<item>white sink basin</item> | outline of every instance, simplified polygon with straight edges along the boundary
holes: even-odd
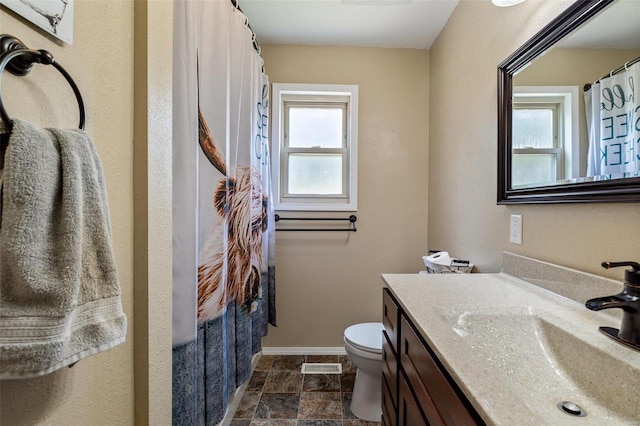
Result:
[[[583,409],[590,422],[605,424],[640,424],[640,371],[625,360],[589,343],[589,339],[600,339],[605,336],[567,323],[550,313],[532,308],[517,308],[495,313],[475,309],[456,309],[445,310],[444,317],[455,333],[485,362],[518,393],[527,407],[546,419],[545,410],[540,410],[540,404],[547,404],[550,412],[557,418],[557,413],[553,411],[559,402],[568,401],[576,404]],[[570,414],[566,414],[566,421],[574,420]],[[640,353],[635,354],[629,349],[629,355],[640,357]]]

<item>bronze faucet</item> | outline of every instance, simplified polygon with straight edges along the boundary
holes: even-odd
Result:
[[[586,307],[591,310],[596,311],[612,308],[619,308],[623,310],[622,322],[619,330],[611,327],[599,327],[600,331],[617,341],[636,350],[640,350],[640,264],[636,262],[603,262],[601,266],[606,269],[623,266],[630,266],[634,269],[627,269],[625,272],[625,280],[623,291],[615,295],[591,299],[586,302]]]

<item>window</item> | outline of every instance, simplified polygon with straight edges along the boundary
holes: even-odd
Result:
[[[273,153],[274,197],[276,210],[322,211],[355,211],[357,207],[357,125],[358,87],[340,85],[273,84],[274,99],[273,116],[274,122]]]
[[[514,88],[512,127],[512,187],[525,187],[537,184],[547,183],[579,176],[580,159],[571,153],[578,152],[577,117],[577,87],[518,87]]]
[[[548,182],[563,179],[564,172],[563,142],[559,129],[559,110],[561,106],[557,103],[519,103],[514,103],[513,111],[512,166],[513,172],[512,181],[513,187],[537,183]]]

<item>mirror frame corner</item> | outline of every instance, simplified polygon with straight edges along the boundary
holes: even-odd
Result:
[[[512,168],[511,154],[512,142],[512,116],[513,76],[526,65],[545,52],[560,40],[610,5],[616,0],[578,0],[548,24],[498,66],[498,165],[497,204],[531,204],[588,202],[592,203],[611,202],[640,202],[640,178],[634,178],[553,185],[549,186],[513,189],[511,184]]]

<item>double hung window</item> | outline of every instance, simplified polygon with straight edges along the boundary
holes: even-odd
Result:
[[[277,127],[274,131],[273,145],[274,193],[276,210],[342,211],[353,211],[357,209],[357,86],[285,84],[274,84],[274,123]]]
[[[512,117],[512,186],[516,188],[552,183],[579,177],[582,169],[586,167],[586,161],[581,166],[581,159],[578,154],[579,148],[578,86],[514,86]]]
[[[512,183],[514,187],[529,184],[555,181],[563,178],[563,143],[559,129],[559,111],[560,105],[556,103],[513,103],[513,170]]]

